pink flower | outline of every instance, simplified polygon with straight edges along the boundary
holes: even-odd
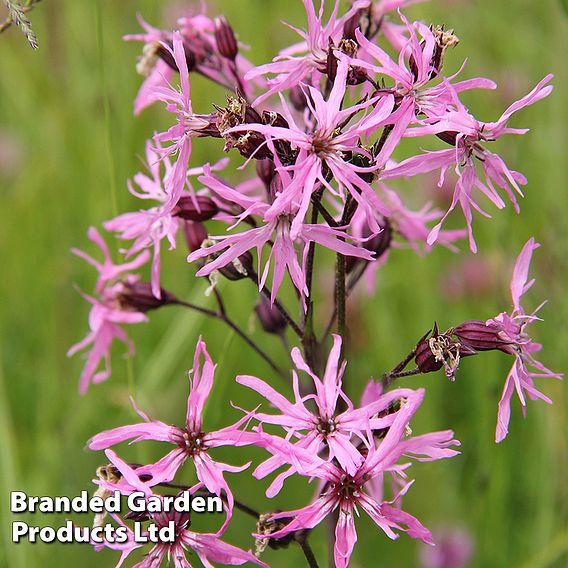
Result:
[[[259,289],[264,288],[272,263],[274,267],[272,286],[272,302],[275,298],[287,269],[295,287],[304,296],[307,292],[304,268],[300,264],[294,242],[299,241],[303,246],[303,253],[307,250],[306,245],[312,241],[332,250],[347,255],[360,257],[368,260],[373,257],[370,252],[343,241],[348,235],[341,230],[316,224],[301,224],[296,236],[292,237],[292,227],[297,209],[291,204],[288,209],[277,216],[269,215],[270,205],[253,197],[245,195],[228,186],[212,175],[206,165],[204,175],[198,179],[221,199],[237,204],[242,208],[242,212],[237,218],[237,224],[243,219],[254,215],[261,216],[265,224],[245,231],[224,236],[209,236],[219,242],[191,253],[188,257],[189,262],[208,256],[214,255],[213,259],[198,270],[197,276],[205,276],[231,263],[236,262],[241,255],[251,249],[256,248],[258,253]],[[286,192],[295,181],[285,169],[280,169],[279,178],[282,182],[282,193]],[[271,250],[263,270],[261,266],[262,250],[270,241]]]
[[[552,401],[535,387],[533,379],[542,377],[553,378],[561,378],[562,374],[554,373],[534,358],[533,354],[541,350],[542,345],[533,341],[526,333],[526,326],[539,319],[535,314],[542,305],[531,314],[526,314],[520,303],[521,298],[524,294],[534,283],[534,279],[528,281],[528,273],[533,251],[537,249],[540,245],[531,237],[524,246],[516,262],[510,286],[513,303],[513,311],[510,315],[504,312],[487,321],[486,325],[492,329],[497,331],[500,338],[508,343],[502,350],[515,356],[515,360],[508,374],[499,406],[496,434],[496,442],[500,442],[507,436],[510,417],[510,403],[513,392],[517,392],[524,414],[526,407],[525,393],[532,400],[541,399],[550,404]]]
[[[188,167],[192,146],[192,138],[203,133],[203,130],[210,126],[209,120],[202,115],[193,114],[190,91],[189,73],[183,41],[180,32],[173,32],[173,49],[164,44],[164,48],[170,52],[179,70],[180,80],[180,91],[174,89],[171,85],[155,87],[155,98],[166,103],[166,109],[177,116],[177,122],[166,131],[155,135],[155,139],[158,143],[169,142],[169,146],[164,149],[163,156],[177,154],[177,159],[165,183],[169,199],[167,203],[169,207],[174,207],[179,200],[185,187]]]
[[[110,358],[110,348],[113,340],[117,339],[127,344],[131,354],[134,346],[120,324],[130,324],[148,321],[146,315],[129,307],[122,302],[122,296],[126,290],[125,285],[134,285],[138,280],[138,276],[132,275],[123,276],[124,273],[137,269],[148,261],[150,255],[146,250],[132,260],[123,264],[117,265],[113,263],[108,247],[96,229],[91,227],[88,232],[88,238],[101,249],[104,259],[102,264],[78,249],[72,249],[73,253],[82,258],[97,269],[99,275],[96,286],[97,298],[84,294],[83,296],[92,306],[89,316],[89,322],[90,332],[84,339],[70,348],[67,355],[70,356],[91,345],[87,360],[80,377],[80,393],[84,394],[87,390],[90,383],[99,383],[109,378],[111,373]],[[97,371],[102,361],[104,361],[104,369]]]
[[[409,158],[391,167],[387,167],[380,177],[385,180],[406,176],[412,176],[440,169],[439,187],[443,184],[446,171],[453,164],[458,178],[450,207],[442,219],[431,231],[428,238],[428,245],[437,240],[441,226],[449,214],[459,204],[466,220],[471,250],[476,253],[477,249],[472,230],[472,208],[489,218],[473,198],[473,190],[478,188],[497,208],[502,208],[506,205],[497,191],[498,187],[505,192],[517,211],[519,210],[515,194],[523,195],[519,185],[526,185],[526,178],[521,174],[509,169],[501,157],[489,151],[483,146],[481,142],[493,141],[505,134],[524,134],[527,129],[515,129],[507,127],[507,122],[513,113],[547,96],[553,88],[547,84],[553,76],[548,74],[530,93],[510,106],[501,116],[497,122],[483,123],[474,118],[459,101],[456,94],[454,98],[457,110],[450,110],[443,116],[425,120],[425,125],[408,129],[406,136],[419,136],[435,134],[455,147],[456,149],[433,151]],[[483,172],[483,179],[476,174],[476,158],[479,162]]]
[[[325,0],[321,1],[319,13],[316,12],[313,0],[303,0],[308,20],[308,30],[305,31],[289,26],[300,35],[302,41],[285,49],[270,63],[252,69],[245,75],[245,79],[250,80],[256,79],[261,75],[271,74],[276,76],[268,80],[268,90],[254,101],[256,107],[272,95],[294,87],[303,82],[313,85],[317,85],[326,66],[329,46],[338,46],[343,36],[345,23],[361,9],[369,6],[369,0],[356,0],[343,16],[338,17],[339,1],[335,2],[333,10],[326,25],[323,24],[323,15],[325,7]]]
[[[175,527],[175,541],[159,542],[148,552],[143,560],[134,566],[141,568],[158,568],[164,560],[171,561],[175,568],[192,568],[186,556],[186,551],[189,550],[197,555],[204,566],[211,566],[210,561],[226,565],[242,565],[249,562],[266,567],[267,565],[259,560],[249,551],[244,551],[223,541],[215,534],[202,534],[189,530],[190,522],[190,514],[171,511],[165,512],[150,513],[150,521],[160,529],[169,526],[173,520]],[[154,493],[138,478],[139,470],[134,470],[122,460],[110,449],[105,452],[113,465],[119,470],[123,477],[119,483],[97,482],[110,490],[119,490],[125,494],[135,491],[140,491],[154,500],[163,497]],[[117,545],[107,541],[102,545],[97,545],[98,550],[104,547],[121,550],[122,554],[116,568],[119,568],[132,551],[143,545],[134,541],[134,535],[131,530],[127,528],[129,538],[126,544]],[[116,518],[122,526],[126,526],[121,519]]]
[[[140,199],[157,201],[158,205],[137,211],[122,214],[103,224],[106,230],[120,233],[120,238],[134,241],[127,254],[131,256],[147,248],[153,248],[153,258],[151,274],[152,292],[156,298],[160,299],[160,257],[161,241],[166,240],[169,244],[171,250],[176,248],[176,235],[180,225],[177,208],[180,201],[173,203],[166,186],[173,171],[172,165],[168,158],[160,158],[160,149],[154,148],[151,142],[147,140],[146,147],[146,159],[150,176],[140,172],[134,176],[133,180],[142,192],[135,191],[129,181],[128,187],[131,193]],[[203,174],[203,168],[193,168],[186,171],[186,177]],[[224,159],[212,166],[212,170],[218,170],[225,166],[228,160]],[[199,204],[193,193],[186,192],[195,204],[198,208]],[[209,217],[204,214],[202,218],[196,218],[192,220],[204,220]],[[164,174],[161,174],[161,163],[164,167]],[[185,194],[181,192],[180,199]]]
[[[342,203],[349,193],[366,214],[370,228],[375,232],[381,230],[375,219],[375,211],[385,215],[389,212],[367,182],[358,173],[372,172],[385,163],[389,153],[384,149],[376,164],[367,168],[355,165],[345,158],[352,153],[362,155],[371,160],[370,154],[361,148],[360,139],[367,136],[389,121],[394,104],[393,95],[376,97],[350,107],[342,108],[347,85],[348,64],[340,59],[333,87],[326,101],[318,88],[306,86],[306,101],[315,122],[307,132],[304,126],[296,123],[283,98],[283,114],[290,128],[252,123],[237,126],[230,131],[257,131],[270,140],[286,140],[299,151],[294,165],[289,168],[295,172],[292,181],[276,194],[274,201],[264,217],[269,221],[285,212],[289,213],[292,205],[298,206],[291,227],[291,238],[296,238],[309,208],[313,193],[320,187],[326,188],[331,196],[339,197]],[[343,128],[356,113],[373,106],[372,110],[351,126]],[[338,185],[337,191],[332,187],[325,173],[328,168]],[[395,147],[390,145],[391,135],[389,142],[390,152]]]
[[[392,424],[395,415],[392,413],[380,418],[376,415],[387,410],[392,403],[404,397],[411,396],[415,393],[408,389],[397,389],[379,397],[363,407],[356,409],[341,388],[345,362],[340,367],[341,339],[338,335],[333,335],[334,342],[327,364],[323,379],[318,378],[305,362],[297,348],[293,349],[291,355],[297,369],[308,373],[314,383],[315,395],[301,396],[297,373],[293,372],[295,403],[290,402],[265,382],[255,377],[244,375],[237,376],[237,382],[258,392],[282,413],[280,414],[255,413],[255,418],[263,423],[279,425],[286,430],[288,438],[300,438],[296,445],[317,455],[324,450],[328,452],[330,460],[335,459],[346,472],[353,476],[364,460],[355,442],[365,442],[367,434],[372,431],[387,428]],[[286,463],[281,457],[274,457],[257,467],[253,475],[258,478],[264,477]],[[279,475],[266,493],[271,497],[279,492],[285,479],[294,473],[293,466],[284,473]],[[305,405],[306,401],[315,402],[316,412],[312,411]],[[338,409],[340,401],[346,404],[347,409],[343,411]]]
[[[225,524],[229,521],[233,506],[233,496],[224,478],[224,472],[239,472],[247,468],[249,463],[239,468],[213,460],[208,453],[210,449],[223,446],[238,446],[249,445],[257,440],[257,434],[242,431],[238,428],[248,420],[248,415],[234,424],[218,431],[208,432],[203,431],[202,416],[203,408],[212,388],[216,365],[212,361],[206,349],[206,344],[199,338],[196,348],[193,369],[189,372],[190,391],[187,403],[186,423],[184,427],[171,426],[159,421],[152,421],[143,413],[137,410],[145,422],[120,427],[97,434],[88,443],[90,450],[105,449],[127,440],[138,442],[144,440],[164,441],[173,444],[177,447],[157,462],[137,469],[137,473],[151,476],[148,486],[171,481],[184,462],[189,459],[193,461],[199,482],[193,489],[205,486],[210,492],[220,496],[223,491],[226,495],[228,502],[227,520]]]
[[[339,513],[335,534],[334,559],[336,568],[347,568],[357,537],[354,520],[358,509],[364,510],[389,538],[395,539],[398,535],[392,529],[405,531],[412,537],[431,543],[431,534],[416,518],[392,505],[395,500],[378,502],[367,492],[367,486],[374,478],[383,476],[386,471],[402,475],[409,464],[396,464],[401,457],[414,457],[420,461],[430,461],[454,456],[458,453],[448,446],[458,445],[451,431],[438,432],[404,439],[410,420],[422,401],[424,390],[414,391],[403,403],[384,437],[376,447],[371,443],[363,460],[354,473],[350,474],[332,461],[325,461],[313,451],[307,450],[278,437],[260,433],[265,448],[291,465],[300,475],[321,480],[323,486],[319,497],[305,508],[273,514],[272,519],[291,519],[285,527],[271,534],[271,538],[279,538],[293,532],[314,528],[334,510],[338,509]],[[408,482],[399,493],[404,494],[413,482]]]
[[[421,568],[466,568],[469,564],[473,555],[474,549],[474,544],[470,533],[464,529],[449,527],[434,532],[433,540],[436,546],[425,546],[420,549],[420,564]]]

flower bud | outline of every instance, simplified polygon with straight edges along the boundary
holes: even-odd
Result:
[[[206,230],[203,224],[198,222],[182,220],[184,234],[189,251],[193,252],[201,248],[203,241],[207,239],[208,235]]]
[[[172,52],[160,43],[157,49],[157,55],[171,68],[175,71],[180,72],[174,58]],[[188,44],[184,40],[183,44],[186,61],[189,72],[190,71],[194,70],[196,66],[196,58]],[[173,50],[173,43],[170,41],[165,41],[169,48]]]
[[[152,288],[150,283],[137,281],[133,282],[125,281],[123,284],[124,289],[119,295],[119,300],[122,306],[138,312],[145,313],[149,311],[172,303],[177,300],[175,296],[162,288],[160,289],[161,295],[161,299],[157,299],[152,292]]]
[[[475,352],[493,350],[500,350],[506,353],[511,353],[511,342],[505,340],[501,337],[498,329],[487,325],[484,321],[478,320],[467,320],[453,329],[453,334],[457,337],[460,342],[462,350],[462,355],[467,355],[466,349],[469,349]]]
[[[268,190],[272,180],[276,174],[275,165],[272,159],[268,158],[262,160],[257,160],[256,165],[257,174]]]
[[[262,295],[259,302],[255,307],[255,311],[263,329],[266,332],[278,335],[286,328],[287,323],[279,310],[271,304],[269,300],[263,295]]]
[[[306,96],[304,92],[300,86],[293,86],[288,92],[289,100],[295,110],[299,112],[303,112],[307,107],[307,101]]]
[[[184,196],[180,198],[172,213],[174,216],[191,221],[205,221],[211,219],[218,211],[218,207],[212,199],[206,196],[199,195],[197,196]]]
[[[392,231],[391,224],[385,217],[380,223],[382,230],[371,239],[362,243],[361,245],[364,249],[375,252],[375,257],[372,262],[377,260],[385,254],[390,247],[392,240]],[[361,262],[365,262],[364,260],[357,257],[348,256],[346,259],[346,270],[348,274]],[[365,224],[362,237],[368,238],[372,233],[366,222]]]
[[[223,267],[219,268],[219,272],[226,278],[232,281],[240,280],[249,277],[249,275],[253,273],[253,257],[249,250],[245,252],[239,256],[239,257]]]
[[[215,19],[215,37],[219,54],[227,59],[234,61],[238,53],[238,44],[233,30],[224,16],[220,16]]]

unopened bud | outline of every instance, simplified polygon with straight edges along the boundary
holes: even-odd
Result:
[[[287,323],[279,310],[271,304],[269,300],[263,295],[258,303],[255,307],[255,311],[262,327],[265,332],[278,335],[286,328]]]
[[[123,290],[119,296],[119,300],[122,306],[133,310],[139,312],[145,313],[151,310],[173,303],[177,300],[175,296],[162,288],[160,288],[161,298],[159,299],[154,296],[152,292],[152,287],[150,283],[144,282],[129,282],[127,281],[123,283]]]
[[[484,321],[478,320],[467,320],[453,329],[453,333],[458,339],[461,345],[462,355],[466,355],[466,350],[469,349],[475,352],[493,350],[499,350],[510,354],[514,352],[509,341],[505,340],[501,337],[498,329],[487,325]]]
[[[215,19],[215,37],[219,54],[223,57],[234,61],[238,53],[238,44],[233,30],[224,16],[220,16]]]
[[[203,241],[207,239],[208,235],[206,229],[202,223],[183,220],[183,230],[189,252],[193,252],[201,248]]]
[[[307,101],[306,96],[304,92],[300,86],[294,86],[288,91],[288,95],[290,102],[296,111],[303,112],[307,107]]]
[[[392,229],[389,220],[385,218],[379,223],[382,230],[372,238],[366,241],[361,244],[362,248],[375,253],[374,259],[369,262],[374,262],[380,258],[387,252],[391,245],[392,239]],[[366,261],[358,257],[348,256],[346,259],[346,270],[349,274],[359,263],[368,261]],[[367,224],[365,224],[363,231],[363,237],[368,238],[372,233]]]
[[[256,161],[256,168],[258,176],[264,184],[267,189],[270,187],[270,184],[276,173],[275,165],[272,159],[268,158],[261,160]]]
[[[205,221],[210,219],[216,215],[218,211],[218,207],[212,199],[206,196],[199,195],[197,196],[182,196],[179,200],[173,211],[173,215],[189,221]]]

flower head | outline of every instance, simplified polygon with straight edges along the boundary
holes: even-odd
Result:
[[[174,510],[149,513],[148,521],[157,526],[159,535],[159,530],[174,524],[175,537],[173,541],[161,541],[156,543],[141,562],[135,565],[139,568],[158,568],[164,560],[171,561],[175,568],[192,568],[186,556],[188,550],[197,555],[204,566],[211,566],[210,561],[226,565],[242,565],[248,562],[267,567],[264,563],[260,561],[249,551],[242,550],[221,540],[217,534],[199,533],[189,530],[190,522],[190,517],[188,513],[182,513]],[[122,460],[111,450],[106,450],[106,455],[123,477],[118,483],[104,482],[97,482],[110,490],[119,490],[124,494],[128,494],[134,491],[142,492],[146,497],[154,500],[164,498],[152,492],[147,485],[140,481],[139,469],[135,470]],[[133,550],[142,546],[140,541],[136,542],[132,531],[127,527],[128,540],[126,544],[117,545],[106,541],[97,548],[107,547],[121,550],[122,554],[117,567],[118,568]],[[116,518],[121,525],[126,527],[122,519]],[[146,536],[146,532],[141,533]]]
[[[371,444],[366,448],[360,464],[350,473],[334,461],[327,461],[319,457],[316,452],[275,436],[261,434],[264,447],[273,454],[292,466],[295,471],[301,475],[320,480],[321,494],[307,507],[291,511],[286,511],[272,515],[272,519],[291,519],[285,527],[273,533],[271,538],[278,538],[294,532],[314,528],[334,510],[339,512],[335,534],[334,557],[336,566],[340,568],[347,567],[356,539],[355,518],[359,508],[365,511],[377,525],[391,538],[397,538],[396,530],[403,530],[413,537],[431,543],[431,534],[416,518],[392,505],[399,495],[391,501],[376,501],[369,492],[371,481],[378,477],[382,478],[385,472],[401,475],[409,465],[396,463],[403,456],[412,456],[419,460],[429,461],[453,456],[458,453],[449,446],[458,444],[451,431],[438,432],[405,439],[409,421],[421,403],[425,391],[419,390],[410,395],[396,414],[384,437],[377,445]],[[405,483],[400,493],[404,494],[413,482]]]
[[[110,358],[110,350],[113,340],[117,339],[127,344],[131,353],[133,352],[133,345],[121,325],[148,321],[145,314],[123,300],[128,290],[139,281],[139,276],[131,274],[124,274],[137,269],[148,261],[149,253],[144,251],[130,261],[122,264],[116,264],[112,261],[108,247],[96,229],[91,227],[88,232],[88,238],[99,247],[103,254],[104,261],[101,263],[79,249],[72,249],[73,253],[82,258],[97,269],[99,274],[96,285],[96,297],[81,294],[92,305],[89,317],[90,332],[84,339],[71,347],[68,352],[69,357],[86,347],[91,346],[86,363],[81,374],[79,387],[81,394],[85,393],[90,383],[99,383],[109,378],[111,373]],[[104,364],[103,370],[97,370],[103,360]]]
[[[194,463],[199,482],[193,489],[203,486],[219,497],[224,492],[228,502],[227,523],[232,512],[233,502],[232,494],[224,478],[224,472],[240,472],[249,466],[236,467],[213,460],[208,451],[219,446],[243,446],[256,442],[257,434],[241,431],[239,427],[249,419],[247,416],[232,425],[217,431],[209,432],[204,431],[202,420],[203,408],[212,388],[216,365],[212,361],[206,349],[206,344],[199,338],[196,348],[193,368],[189,374],[190,390],[187,402],[186,422],[183,427],[171,426],[159,421],[152,421],[143,413],[138,411],[144,422],[120,427],[97,434],[88,443],[90,450],[105,449],[127,440],[138,442],[144,440],[153,440],[166,442],[177,446],[158,462],[137,469],[137,473],[149,476],[148,486],[171,481],[182,464],[189,459]]]

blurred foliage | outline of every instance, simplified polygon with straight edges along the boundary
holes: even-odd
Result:
[[[139,168],[145,139],[171,119],[157,107],[134,119],[131,104],[141,81],[133,69],[140,45],[121,41],[122,35],[138,31],[137,12],[154,24],[164,23],[190,2],[60,0],[45,2],[33,15],[33,25],[43,43],[33,52],[14,29],[0,36],[0,164],[2,277],[0,281],[2,347],[0,358],[0,471],[2,478],[0,565],[16,568],[35,566],[113,566],[119,555],[108,551],[96,553],[84,545],[13,545],[10,541],[12,517],[8,514],[8,490],[19,489],[34,495],[76,494],[87,487],[104,457],[83,450],[86,440],[99,430],[136,421],[128,399],[131,389],[140,407],[152,416],[171,423],[183,420],[187,381],[185,372],[191,364],[196,337],[202,333],[219,368],[206,419],[209,429],[224,425],[240,414],[226,407],[226,399],[251,409],[260,399],[234,384],[234,374],[245,372],[276,382],[269,369],[218,322],[206,322],[201,316],[168,308],[151,315],[151,323],[130,329],[138,350],[134,360],[124,360],[122,345],[114,354],[112,379],[79,398],[77,386],[82,360],[65,358],[66,349],[85,334],[88,307],[74,288],[90,291],[95,278],[91,268],[68,252],[73,245],[90,250],[85,229],[136,205],[124,184]],[[409,8],[409,16],[454,27],[462,42],[448,57],[446,72],[469,58],[463,77],[488,76],[498,81],[499,91],[468,94],[467,101],[480,120],[494,120],[509,103],[529,91],[548,71],[556,74],[552,96],[514,117],[514,125],[532,127],[528,135],[503,141],[498,147],[510,165],[526,174],[529,180],[520,217],[509,207],[475,223],[481,262],[471,275],[464,267],[473,258],[464,245],[460,257],[439,248],[426,257],[396,249],[378,275],[375,295],[354,307],[349,323],[354,338],[348,369],[350,394],[357,400],[367,378],[391,368],[436,320],[444,328],[470,318],[487,318],[509,307],[508,282],[514,258],[531,234],[542,244],[532,267],[538,281],[526,298],[536,306],[542,297],[551,300],[540,312],[545,321],[532,327],[545,347],[541,359],[554,370],[567,369],[568,311],[566,128],[568,113],[566,63],[568,23],[559,0],[505,2],[492,0],[438,0]],[[463,361],[455,384],[436,373],[407,380],[409,387],[427,386],[427,398],[412,428],[416,433],[453,427],[462,443],[463,455],[447,462],[413,465],[411,474],[417,481],[405,500],[405,508],[435,530],[441,525],[465,526],[475,538],[474,567],[562,567],[568,563],[568,470],[566,390],[560,381],[541,386],[556,404],[532,403],[524,421],[515,403],[509,437],[498,447],[493,442],[497,403],[510,360],[498,353]],[[251,45],[250,58],[259,65],[295,38],[281,20],[304,26],[301,2],[256,0],[216,1],[208,10],[224,12],[244,43]],[[416,566],[418,545],[404,535],[394,544],[362,518],[353,566],[394,568]],[[263,497],[267,483],[235,475],[234,492],[242,500],[262,510],[306,504],[313,490],[301,480],[292,480],[274,503]],[[181,249],[164,257],[164,285],[188,300],[209,304]],[[231,313],[258,338],[262,335],[251,314],[256,292],[249,282],[229,283],[222,289]],[[223,103],[223,92],[197,78],[192,84],[196,112],[209,112],[212,102]],[[249,548],[251,520],[237,513],[226,539]],[[265,559],[277,568],[302,563],[298,549],[283,553],[268,551]],[[123,450],[135,462],[159,457],[161,447],[143,444]],[[220,157],[218,144],[195,144],[194,165]],[[259,451],[227,449],[219,455],[235,464],[260,457]],[[434,179],[423,178],[411,188],[400,184],[400,190],[434,198]],[[324,323],[327,288],[325,259],[320,264],[320,330]],[[317,529],[312,540],[317,556],[326,558],[325,531]],[[285,363],[276,338],[261,340]],[[53,519],[37,516],[28,520],[44,525]],[[76,516],[75,522],[89,524],[92,519]]]

